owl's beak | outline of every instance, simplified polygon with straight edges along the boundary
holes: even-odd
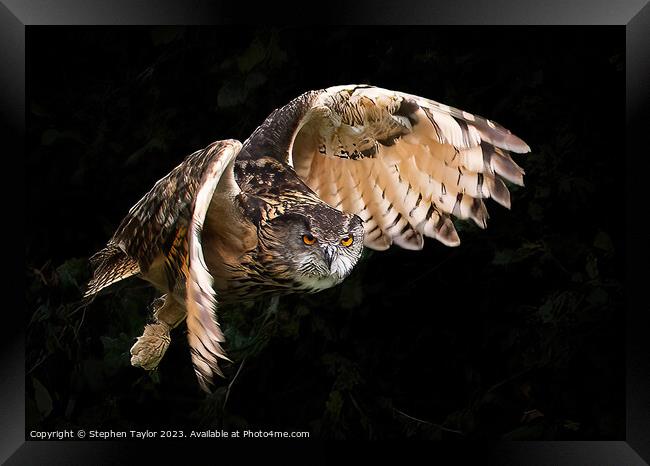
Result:
[[[335,250],[333,247],[329,246],[325,246],[324,251],[324,257],[327,265],[330,270],[331,270],[331,266],[334,259],[335,254]]]

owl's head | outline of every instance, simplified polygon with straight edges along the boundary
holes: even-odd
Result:
[[[315,206],[311,205],[295,209],[276,218],[268,224],[268,230],[261,236],[271,240],[265,249],[269,252],[269,246],[274,246],[273,258],[274,268],[287,274],[305,291],[319,291],[336,285],[349,275],[359,259],[363,250],[364,230],[362,222],[358,216],[341,212],[325,204]]]

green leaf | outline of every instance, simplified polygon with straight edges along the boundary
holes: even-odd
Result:
[[[129,337],[122,331],[116,339],[109,336],[101,336],[100,339],[104,348],[104,361],[106,364],[106,370],[112,373],[119,368],[129,366],[130,356],[130,348],[133,344],[133,338]]]
[[[492,261],[493,265],[503,265],[511,263],[515,252],[511,249],[504,249],[502,250],[496,251],[495,255]]]
[[[239,69],[242,73],[246,73],[249,71],[259,63],[263,61],[266,55],[266,47],[258,40],[260,39],[255,39],[248,48],[238,59],[238,65]]]
[[[257,88],[263,85],[267,81],[267,77],[263,74],[258,72],[252,72],[246,77],[245,84],[245,88],[248,90],[252,90]]]
[[[537,203],[533,202],[531,202],[528,207],[528,213],[531,218],[535,221],[542,221],[544,217],[544,214],[545,210],[542,206]]]
[[[224,84],[219,90],[217,98],[217,103],[219,107],[224,108],[236,106],[244,102],[247,94],[240,81],[232,81]]]
[[[41,144],[47,146],[52,145],[58,138],[60,134],[58,130],[52,129],[47,129],[42,135],[41,140]]]
[[[588,255],[587,262],[585,268],[589,278],[593,279],[598,278],[599,274],[598,266],[596,257],[592,255]]]
[[[104,361],[95,359],[86,359],[81,364],[81,368],[84,380],[93,391],[101,390],[105,384],[106,380],[105,374],[104,372],[106,368]]]
[[[564,421],[563,427],[568,430],[575,431],[581,430],[580,429],[580,423],[576,421],[568,420],[568,419]]]
[[[135,163],[144,155],[151,152],[156,152],[161,153],[167,151],[167,144],[164,136],[162,131],[158,131],[156,135],[155,135],[147,141],[147,143],[138,149],[130,155],[128,157],[124,163],[125,166],[127,166]]]
[[[326,403],[326,410],[328,414],[331,418],[336,420],[340,418],[341,413],[343,405],[343,399],[340,392],[338,390],[334,390],[330,392],[329,397]]]
[[[539,312],[539,316],[543,323],[547,323],[551,322],[555,319],[553,311],[554,307],[554,298],[548,300],[540,307]]]
[[[50,305],[42,304],[36,310],[32,316],[29,325],[39,322],[47,321],[51,316],[52,312],[49,306]]]
[[[603,231],[599,231],[596,235],[593,243],[594,247],[606,252],[610,253],[614,251],[614,247],[611,239],[609,235]]]
[[[50,113],[41,106],[40,105],[33,102],[32,102],[30,106],[30,109],[31,113],[37,116],[42,117],[48,117],[52,116],[51,113]]]
[[[593,305],[603,305],[607,303],[608,297],[608,293],[604,290],[600,288],[596,288],[591,291],[587,297],[587,302]]]
[[[542,244],[533,242],[525,242],[522,246],[515,250],[509,249],[504,249],[496,252],[494,257],[492,263],[496,265],[502,265],[519,262],[523,261],[544,251],[544,247]]]
[[[38,379],[32,376],[32,383],[34,388],[34,392],[36,404],[39,412],[43,418],[47,417],[51,413],[53,405],[52,399],[48,391]]]
[[[83,281],[87,272],[88,262],[86,258],[74,258],[68,260],[58,267],[57,267],[56,272],[59,282],[62,288],[70,288],[79,289],[80,287],[79,283]]]
[[[55,142],[66,139],[82,143],[82,140],[79,132],[74,130],[68,130],[61,132],[55,129],[49,129],[43,132],[41,137],[41,141],[42,145],[47,146],[53,145]]]

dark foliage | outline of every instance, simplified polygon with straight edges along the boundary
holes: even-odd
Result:
[[[316,438],[622,439],[624,435],[623,214],[625,202],[623,140],[624,30],[609,28],[354,28],[258,29],[216,27],[210,28],[40,28],[28,31],[28,111],[27,326],[27,428],[141,429],[211,427],[311,431]],[[533,153],[516,159],[527,172],[525,189],[512,186],[513,207],[510,212],[489,201],[490,221],[486,231],[458,221],[462,245],[454,250],[429,239],[418,253],[395,249],[368,254],[352,276],[341,286],[316,295],[285,297],[276,307],[267,302],[250,309],[233,308],[219,310],[234,363],[211,396],[200,393],[192,370],[183,325],[174,331],[172,344],[158,371],[150,373],[129,366],[129,348],[147,320],[155,290],[135,278],[116,286],[84,308],[80,294],[91,273],[87,258],[104,245],[130,207],[187,154],[220,138],[244,139],[274,109],[306,90],[360,81],[424,96],[497,120],[528,142]]]

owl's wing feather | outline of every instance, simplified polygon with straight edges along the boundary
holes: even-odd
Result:
[[[90,258],[95,273],[86,290],[85,296],[93,295],[111,284],[137,273],[146,275],[154,262],[163,257],[168,288],[172,289],[181,271],[181,266],[187,228],[191,214],[192,201],[198,188],[201,174],[214,155],[207,148],[192,153],[180,164],[164,177],[157,181],[151,190],[144,195],[129,211],[116,230],[106,247]]]
[[[94,295],[104,288],[109,286],[114,283],[137,274],[140,272],[138,262],[124,253],[112,240],[106,247],[95,254],[89,259],[94,270],[93,278],[89,281],[84,294],[84,298]]]
[[[176,254],[183,256],[181,249],[193,214],[195,200],[198,193],[205,183],[218,183],[220,178],[207,180],[203,177],[212,167],[225,157],[235,157],[242,144],[235,140],[224,140],[215,142],[187,156],[184,161],[156,183],[152,189],[137,203],[132,207],[117,229],[112,240],[129,256],[137,260],[143,273],[147,272],[150,266],[162,255],[168,256]],[[181,264],[176,262],[176,270],[180,269]]]
[[[503,179],[522,186],[524,170],[513,161],[508,152],[525,153],[531,150],[522,140],[498,124],[482,117],[421,97],[365,85],[331,87],[316,95],[309,93],[308,105],[304,104],[300,119],[286,152],[286,160],[311,189],[333,207],[359,215],[364,221],[366,246],[381,251],[394,243],[408,249],[422,249],[424,236],[432,237],[449,246],[458,245],[460,241],[451,218],[472,219],[480,228],[485,228],[488,215],[483,200],[490,197],[503,206],[510,208],[510,195]]]
[[[145,276],[152,270],[162,267],[165,284],[169,291],[177,290],[180,284],[186,300],[188,335],[194,366],[201,385],[206,391],[213,374],[220,374],[217,358],[227,359],[220,345],[224,338],[215,319],[216,299],[212,286],[213,279],[206,267],[201,244],[201,230],[215,189],[235,196],[239,189],[234,179],[233,163],[242,146],[237,140],[223,140],[214,143],[188,156],[183,162],[155,184],[153,188],[130,210],[105,248],[93,257],[95,272],[86,292],[87,297],[116,281],[139,272]]]
[[[214,375],[223,375],[218,366],[218,358],[228,360],[221,345],[225,340],[215,316],[217,302],[213,286],[213,279],[205,262],[201,240],[201,234],[206,215],[217,186],[228,191],[233,196],[240,191],[233,175],[233,165],[237,154],[241,148],[241,143],[234,141],[232,143],[221,148],[218,156],[214,158],[201,177],[201,184],[193,203],[193,210],[189,231],[189,260],[186,284],[186,296],[188,337],[195,371],[202,389],[209,392]]]
[[[174,286],[177,278],[181,273],[184,259],[187,255],[187,230],[192,217],[194,200],[204,180],[202,176],[216,160],[224,156],[223,151],[231,156],[231,151],[237,152],[241,146],[240,141],[228,140],[216,142],[187,156],[185,160],[164,177],[131,208],[104,249],[95,254],[91,259],[94,270],[94,276],[85,292],[87,296],[95,293],[112,283],[138,272],[146,275],[154,263],[163,257],[168,279],[168,285],[171,290]]]

